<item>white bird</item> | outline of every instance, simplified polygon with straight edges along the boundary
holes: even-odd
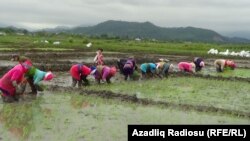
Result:
[[[250,57],[250,51],[247,51],[245,57]]]
[[[88,48],[92,46],[92,45],[91,41],[90,43],[86,44],[86,48],[87,46]]]
[[[211,53],[215,50],[213,48],[211,49],[206,53],[211,54],[213,54]]]
[[[214,50],[214,54],[218,54],[218,50]]]
[[[230,53],[231,56],[238,56],[240,54],[238,53],[233,51],[233,52]]]
[[[243,50],[239,52],[235,52],[235,51],[230,52],[228,49],[224,52],[222,52],[224,51],[220,52],[217,50],[213,48],[212,48],[206,53],[211,54],[216,54],[214,55],[218,54],[228,56],[228,55],[235,56],[246,57],[250,57],[250,51],[247,51]]]
[[[219,52],[219,54],[227,56],[230,54],[229,50],[228,49],[224,52]]]
[[[206,53],[211,54],[218,54],[218,50],[211,48],[213,49],[211,49]]]
[[[242,50],[239,54],[239,56],[244,57],[246,52],[244,51],[246,50]]]
[[[43,42],[48,43],[50,43],[46,40]]]
[[[61,43],[58,41],[53,42],[54,45],[59,45]]]

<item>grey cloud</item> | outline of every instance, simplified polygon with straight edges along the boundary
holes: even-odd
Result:
[[[0,1],[0,15],[1,23],[6,24],[26,26],[34,26],[31,28],[42,28],[42,25],[46,27],[60,25],[75,26],[84,24],[85,25],[89,25],[96,24],[103,21],[112,19],[113,20],[136,21],[141,22],[150,21],[158,25],[166,27],[189,26],[193,26],[212,29],[218,31],[250,30],[248,25],[250,24],[250,18],[248,18],[250,11],[250,0],[172,0],[12,0],[10,1]],[[41,26],[37,27],[35,26],[40,24]]]

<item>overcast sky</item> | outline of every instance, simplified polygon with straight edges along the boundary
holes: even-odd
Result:
[[[139,22],[149,21],[157,25],[164,27],[182,27],[191,26],[211,29],[220,32],[229,32],[250,31],[250,0],[0,0],[0,24],[11,25],[32,29],[36,29],[59,26],[93,25],[108,20],[136,21]]]

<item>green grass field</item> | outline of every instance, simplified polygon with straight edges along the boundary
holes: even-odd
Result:
[[[0,36],[0,50],[5,51],[20,49],[35,49],[43,51],[47,49],[44,48],[48,48],[52,51],[57,51],[63,48],[79,49],[83,51],[94,51],[98,48],[102,48],[106,51],[123,52],[143,53],[141,52],[148,53],[167,54],[197,56],[195,55],[204,56],[213,56],[207,54],[207,51],[212,48],[218,49],[220,51],[225,51],[227,48],[231,51],[250,50],[250,44],[218,44],[204,43],[174,42],[159,42],[145,41],[139,42],[131,40],[109,39],[105,39],[93,38],[84,36],[62,35],[44,36],[40,36],[36,35],[36,36],[27,35],[23,36],[13,35],[9,35],[5,36]],[[87,49],[86,45],[89,41],[93,43],[93,47]],[[53,41],[59,41],[62,43],[59,45],[53,45]],[[47,40],[50,42],[46,44],[42,41]],[[228,57],[235,58],[230,56]]]

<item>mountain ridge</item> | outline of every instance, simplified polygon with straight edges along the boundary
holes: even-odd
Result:
[[[250,40],[242,38],[236,37],[231,38],[229,37],[223,36],[220,34],[212,30],[208,29],[192,27],[193,26],[181,27],[161,27],[154,24],[148,21],[144,22],[133,22],[121,21],[109,20],[104,22],[103,22],[93,26],[81,26],[63,30],[57,31],[57,33],[63,32],[75,34],[84,34],[94,36],[102,36],[102,35],[110,37],[114,37],[127,38],[131,39],[136,38],[153,39],[165,41],[183,41],[204,42],[208,42],[231,43],[250,43]]]
[[[181,41],[202,42],[228,43],[250,43],[249,39],[237,37],[230,37],[224,36],[220,34],[215,31],[208,29],[194,27],[190,26],[184,27],[164,27],[158,26],[148,21],[142,22],[132,22],[124,21],[108,20],[92,26],[82,26],[72,27],[60,26],[53,28],[48,28],[40,30],[34,31],[34,33],[38,32],[59,33],[83,34],[91,36],[114,37],[125,39],[133,39],[137,38],[154,40],[167,41]],[[10,31],[23,31],[27,32],[27,30],[20,29],[13,27],[7,27],[9,32],[11,28],[14,29]],[[4,28],[0,28],[0,31],[5,29]]]

